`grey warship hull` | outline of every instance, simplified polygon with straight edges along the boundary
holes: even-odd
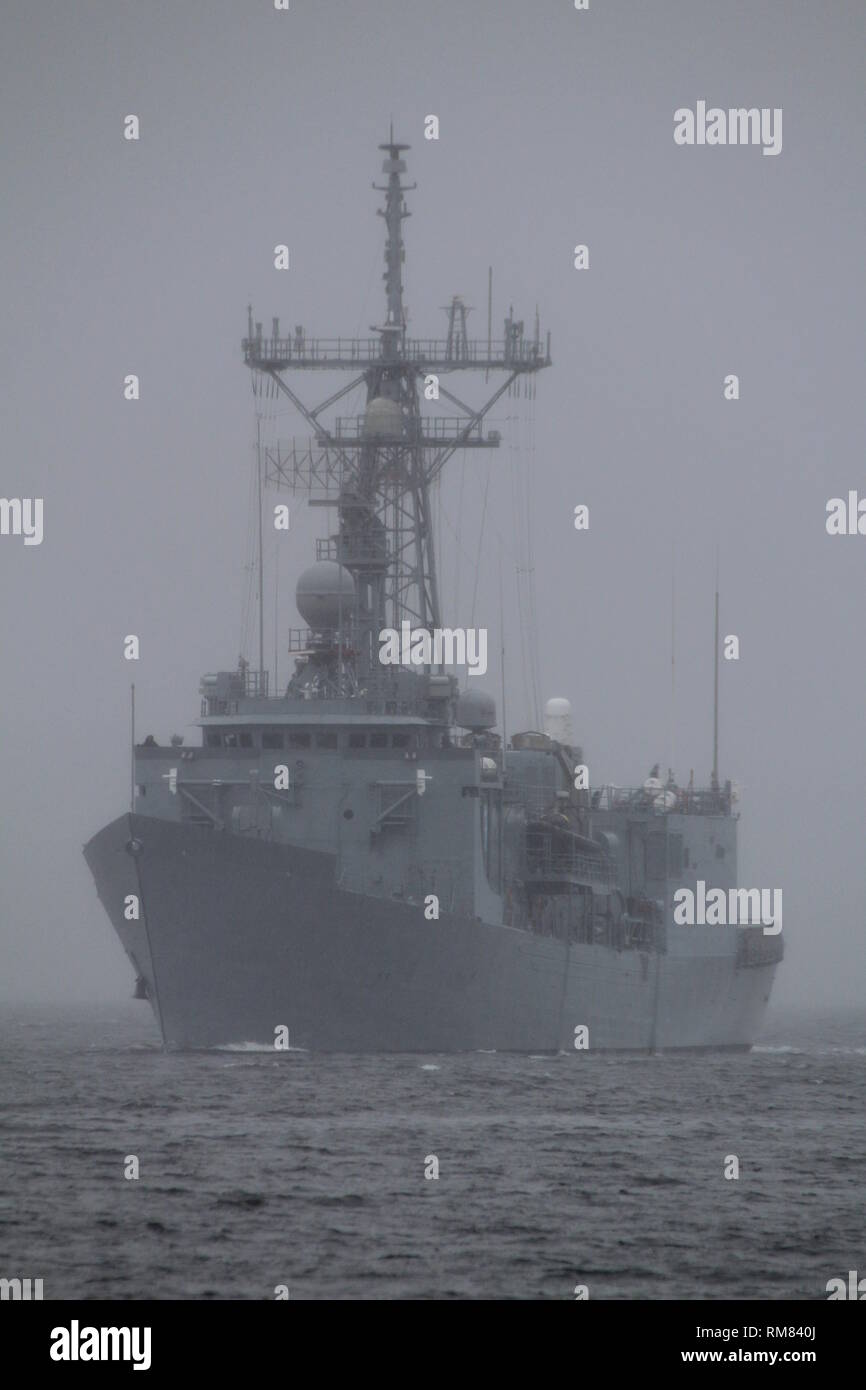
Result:
[[[586,1027],[590,1050],[653,1050],[689,1048],[748,1048],[759,1031],[776,963],[738,965],[734,954],[666,956],[585,943],[575,944],[513,928],[444,914],[438,922],[421,926],[417,905],[372,899],[337,887],[333,855],[212,833],[204,828],[126,814],[105,827],[86,846],[85,855],[105,907],[148,997],[166,1045],[180,1050],[246,1043],[274,1046],[277,1029],[288,1029],[289,1046],[331,1052],[453,1052],[479,1050],[546,1052],[575,1049],[576,1028]],[[142,906],[139,920],[127,921],[121,907],[133,885]]]
[[[443,627],[432,506],[440,474],[455,452],[496,450],[502,435],[484,422],[504,393],[532,402],[537,374],[551,365],[550,338],[509,311],[498,336],[474,341],[467,333],[468,305],[453,296],[445,340],[410,337],[403,295],[406,148],[391,135],[383,149],[386,315],[370,338],[284,336],[275,317],[268,337],[249,309],[243,355],[257,396],[284,394],[314,432],[309,440],[263,441],[257,417],[258,661],[201,677],[201,743],[133,741],[130,811],[100,831],[84,849],[101,899],[134,966],[139,996],[149,998],[167,1046],[182,1048],[248,1043],[353,1052],[534,1051],[748,1047],[757,1035],[782,943],[759,926],[680,924],[675,907],[678,890],[737,895],[737,796],[718,776],[717,738],[709,788],[661,781],[658,764],[639,788],[622,789],[590,779],[565,698],[547,701],[542,727],[509,733],[481,682],[487,673],[488,629]],[[304,626],[287,632],[293,672],[281,692],[264,666],[264,529],[287,530],[289,508],[265,505],[267,489],[304,494],[333,517],[333,530],[316,540],[316,562],[299,575],[294,599]],[[322,371],[351,378],[314,407],[305,405],[285,376]],[[444,386],[455,374],[501,382],[480,406]],[[362,413],[329,419],[334,406],[362,387]],[[506,686],[504,630],[500,640],[501,686]],[[485,550],[479,536],[475,593]],[[518,584],[531,572],[515,561]]]

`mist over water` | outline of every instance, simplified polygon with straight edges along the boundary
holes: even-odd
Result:
[[[682,0],[649,6],[489,3],[378,0],[375,10],[331,0],[277,14],[267,3],[106,4],[12,6],[3,21],[0,168],[6,193],[2,367],[5,495],[45,499],[41,545],[0,537],[0,645],[7,667],[0,746],[4,821],[0,847],[0,998],[122,999],[130,976],[80,856],[81,845],[128,804],[129,682],[136,680],[139,731],[196,741],[200,674],[234,667],[242,641],[254,404],[240,350],[247,310],[323,336],[366,332],[383,314],[379,149],[390,122],[408,150],[405,294],[413,336],[443,335],[450,295],[466,297],[471,333],[485,335],[488,266],[494,267],[494,331],[509,311],[551,333],[553,366],[539,375],[535,401],[503,397],[489,422],[504,438],[498,455],[451,460],[435,498],[445,621],[490,629],[491,667],[480,681],[499,700],[499,559],[503,564],[509,728],[533,726],[531,691],[570,698],[593,784],[639,785],[655,761],[705,785],[712,756],[712,607],[716,546],[721,554],[721,633],[740,637],[740,660],[721,663],[720,772],[741,784],[740,883],[784,890],[786,953],[774,997],[820,1005],[866,998],[864,951],[862,578],[866,538],[826,534],[825,506],[861,481],[864,167],[863,6],[851,3],[701,6]],[[754,147],[680,147],[674,141],[674,111],[697,104],[784,110],[784,149],[771,159]],[[280,563],[276,646],[286,679],[285,629],[298,622],[291,595],[327,519],[297,501]],[[515,544],[525,520],[533,533],[539,670],[527,672],[525,618],[515,591]],[[265,651],[272,666],[276,555],[269,555]],[[288,403],[279,402],[279,436],[308,433]],[[676,680],[671,690],[671,573],[676,595]],[[141,637],[141,661],[122,660],[125,634]],[[291,269],[274,270],[275,244],[290,246]],[[140,140],[123,139],[126,114],[138,114]],[[128,372],[140,377],[140,400],[123,399]],[[440,140],[424,140],[425,116],[439,115]],[[590,529],[574,531],[574,506],[589,507]],[[739,375],[740,400],[724,400],[723,380]],[[317,401],[345,382],[322,372]],[[574,270],[575,244],[589,246],[589,269]]]
[[[293,1298],[571,1298],[585,1284],[591,1299],[826,1299],[828,1281],[866,1268],[862,1175],[866,1152],[866,912],[863,591],[866,539],[856,528],[866,417],[862,381],[866,11],[859,0],[628,4],[596,0],[581,14],[566,0],[300,2],[278,15],[268,0],[127,4],[46,2],[5,8],[0,56],[3,495],[24,500],[21,534],[0,534],[0,1063],[0,1278],[43,1279],[45,1298],[271,1299],[282,1284]],[[720,775],[740,786],[739,883],[784,895],[784,952],[762,1037],[749,1054],[333,1056],[258,1048],[244,1038],[208,1054],[167,1054],[92,885],[81,846],[129,805],[130,683],[136,682],[137,735],[199,743],[199,677],[255,656],[258,614],[251,602],[253,396],[240,352],[248,314],[320,337],[364,335],[383,318],[380,149],[390,124],[408,149],[405,291],[412,337],[444,337],[443,304],[463,295],[473,336],[485,336],[488,268],[493,267],[493,335],[509,313],[550,333],[553,365],[538,375],[536,395],[503,397],[488,418],[502,449],[451,459],[432,493],[444,622],[490,636],[474,684],[508,706],[508,734],[537,725],[536,699],[568,698],[593,785],[640,786],[654,764],[705,787],[713,759],[713,590],[718,555],[722,638],[738,636],[739,659],[720,662]],[[295,584],[333,523],[293,497],[289,536],[268,544],[264,612],[266,663],[286,685]],[[773,149],[675,143],[676,110],[775,112]],[[307,424],[282,400],[268,404],[267,438],[307,437]],[[853,499],[855,528],[827,533],[827,499]],[[346,382],[324,371],[301,394],[318,403]],[[122,659],[126,634],[140,637],[140,661]],[[275,245],[291,249],[290,270],[274,270]],[[123,398],[128,373],[140,379],[139,400]],[[358,390],[339,406],[347,416],[364,407]],[[122,138],[133,111],[141,139]],[[441,138],[423,138],[432,111]]]

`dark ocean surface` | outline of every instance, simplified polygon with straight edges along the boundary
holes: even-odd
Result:
[[[499,1055],[350,1057],[244,1050],[165,1055],[147,1004],[130,1001],[119,1006],[0,1008],[0,1277],[43,1278],[45,1298],[272,1299],[279,1284],[294,1298],[571,1298],[582,1283],[592,1299],[825,1299],[827,1280],[866,1268],[866,1011],[770,1014],[761,1044],[750,1054],[635,1056],[577,1054],[534,1057]],[[739,1180],[724,1179],[726,1155],[739,1156]],[[127,1154],[139,1159],[139,1180],[123,1177]],[[425,1159],[438,1157],[439,1179],[425,1179]]]

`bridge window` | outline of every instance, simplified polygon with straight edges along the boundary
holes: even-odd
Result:
[[[392,734],[391,743],[392,748],[406,748],[410,747],[411,737],[409,734],[401,733]]]
[[[284,745],[283,734],[278,732],[267,732],[262,735],[262,747],[265,749],[282,749]]]
[[[248,749],[254,747],[252,734],[248,732],[240,732],[239,739],[240,747]]]
[[[293,732],[289,734],[289,747],[294,748],[309,748],[311,743],[311,737],[309,733]]]
[[[212,748],[217,747],[221,747],[222,741],[221,733],[214,731],[208,731],[206,735],[206,745]]]
[[[350,749],[366,748],[367,738],[366,734],[358,732],[350,732],[348,740],[348,745]]]
[[[334,749],[338,747],[338,733],[330,731],[328,732],[320,732],[316,734],[316,745],[320,748]]]
[[[369,745],[372,748],[386,748],[388,745],[388,737],[387,733],[381,732],[375,732],[370,734]]]

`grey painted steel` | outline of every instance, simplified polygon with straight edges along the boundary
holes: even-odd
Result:
[[[732,954],[680,957],[566,943],[520,930],[446,914],[437,922],[426,922],[418,905],[372,900],[336,887],[334,856],[126,814],[98,833],[84,850],[104,905],[146,989],[167,1046],[195,1049],[247,1042],[273,1045],[277,1027],[287,1026],[291,1045],[321,1051],[375,1052],[384,1051],[447,1052],[484,1049],[536,1052],[573,1049],[576,1026],[588,1026],[590,1049],[650,1049],[656,968],[660,970],[656,1048],[748,1047],[759,1027],[776,965],[738,970]],[[140,892],[143,911],[139,921],[125,921],[122,906],[126,894]],[[126,848],[133,840],[142,845],[138,855]]]

